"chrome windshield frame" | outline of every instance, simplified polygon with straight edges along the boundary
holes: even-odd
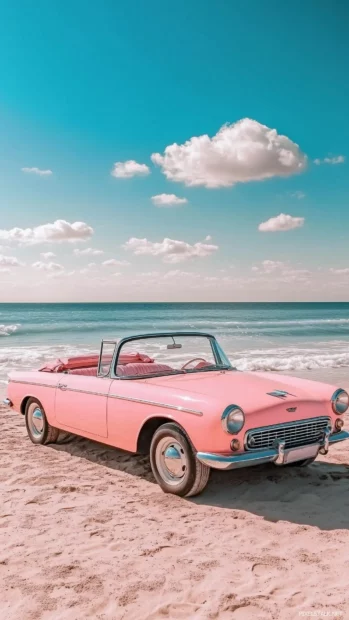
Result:
[[[112,379],[125,380],[136,380],[145,379],[162,376],[174,376],[181,373],[180,371],[166,375],[166,373],[157,374],[126,376],[121,376],[116,373],[117,364],[122,347],[127,343],[137,340],[141,340],[153,338],[196,337],[203,337],[208,339],[210,343],[217,367],[216,371],[225,369],[234,370],[234,369],[224,352],[213,335],[205,332],[185,331],[174,331],[172,332],[164,332],[141,334],[139,335],[122,338],[118,343],[111,366],[110,377]],[[200,370],[195,371],[200,373]]]

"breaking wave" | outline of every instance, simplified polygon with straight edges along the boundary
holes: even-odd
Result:
[[[240,326],[238,325],[247,326],[275,326],[280,325],[284,326],[291,325],[308,325],[315,324],[313,325],[330,324],[349,324],[349,319],[345,318],[335,318],[331,319],[315,319],[275,320],[268,320],[232,321],[216,320],[196,321],[197,324],[201,324],[222,325],[226,326],[233,325]]]
[[[21,326],[20,324],[8,325],[0,324],[0,336],[9,336],[17,331]]]
[[[233,362],[237,369],[243,371],[276,371],[283,372],[298,371],[349,367],[349,349],[346,351],[336,353],[330,352],[317,353],[313,355],[309,353],[292,355],[291,350],[284,357],[273,355],[265,355],[258,357],[250,356],[235,358]]]

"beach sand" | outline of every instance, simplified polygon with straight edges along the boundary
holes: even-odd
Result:
[[[131,455],[84,439],[75,439],[67,445],[36,447],[27,438],[23,417],[2,407],[0,411],[0,620],[77,620],[91,618],[99,620],[208,619],[250,620],[255,619],[295,619],[314,612],[332,617],[349,618],[348,570],[349,566],[349,447],[345,442],[332,448],[329,454],[306,469],[280,468],[266,466],[231,472],[213,472],[208,487],[201,496],[188,500],[164,494],[154,482],[147,458]]]

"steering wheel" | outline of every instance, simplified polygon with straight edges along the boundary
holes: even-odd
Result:
[[[196,361],[202,361],[206,363],[208,361],[203,358],[197,357],[199,358],[193,358],[184,364],[181,368],[181,370],[185,370],[188,365]]]

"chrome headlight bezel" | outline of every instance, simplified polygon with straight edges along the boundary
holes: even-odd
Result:
[[[349,406],[349,395],[345,390],[340,388],[335,391],[331,398],[332,410],[337,415],[342,415],[348,410]],[[344,402],[340,402],[340,398],[344,398]]]
[[[229,434],[233,435],[239,433],[243,427],[245,422],[245,415],[242,409],[236,405],[229,405],[223,412],[221,419],[222,426],[224,431]]]

